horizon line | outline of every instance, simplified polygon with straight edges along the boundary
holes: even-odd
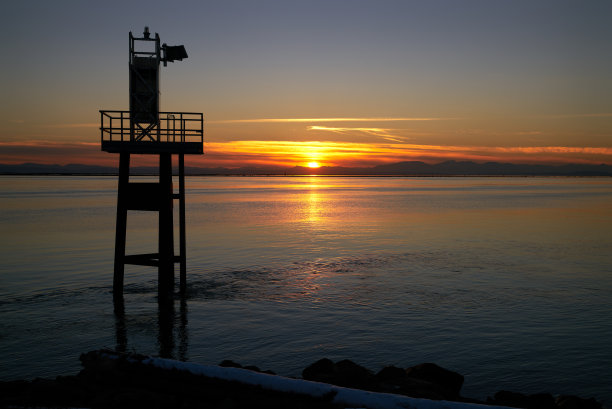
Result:
[[[385,163],[369,166],[359,166],[323,165],[315,169],[328,168],[361,169],[372,169],[381,166],[395,165],[405,163],[420,163],[432,166],[453,162],[458,164],[465,163],[470,163],[478,165],[495,164],[521,166],[536,166],[559,167],[571,165],[588,166],[608,166],[612,167],[612,164],[602,162],[598,164],[581,162],[548,163],[526,162],[496,161],[489,160],[485,161],[465,160],[450,159],[431,162],[420,160],[407,160]],[[0,166],[22,166],[26,165],[47,166],[57,166],[62,167],[75,166],[111,168],[115,168],[117,166],[80,163],[69,163],[64,165],[57,163],[24,162],[20,163],[8,163],[0,162]],[[224,169],[261,168],[274,168],[278,169],[285,168],[308,168],[308,166],[298,165],[291,166],[271,165],[251,165],[245,164],[238,167],[231,167],[217,166],[213,167],[191,166],[186,166],[186,168],[208,169]],[[143,168],[156,167],[156,165],[139,165],[134,168]]]

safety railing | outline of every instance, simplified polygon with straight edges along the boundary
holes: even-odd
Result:
[[[203,143],[203,113],[176,112],[159,112],[158,123],[145,123],[132,121],[130,115],[130,111],[118,111],[100,110],[100,120],[101,142],[146,142],[150,141],[163,143],[164,142],[198,142]]]

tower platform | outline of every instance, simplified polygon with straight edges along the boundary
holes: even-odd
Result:
[[[184,294],[186,290],[185,176],[184,167],[184,154],[203,154],[203,113],[167,112],[147,116],[152,122],[144,122],[141,115],[131,116],[131,111],[118,111],[100,110],[101,150],[119,154],[119,174],[113,291],[113,296],[116,306],[121,306],[123,298],[124,264],[134,264],[158,267],[158,286],[159,300],[167,303],[172,300],[174,281],[174,263],[180,263],[180,291]],[[127,216],[129,210],[154,211],[159,212],[158,251],[149,253],[125,255]],[[130,158],[131,154],[144,154],[159,155],[159,183],[130,182]],[[179,199],[179,217],[180,247],[179,254],[175,256],[173,233],[173,199]],[[179,194],[174,193],[172,185],[172,157],[175,153],[178,157]]]
[[[160,112],[157,123],[134,122],[130,116],[130,111],[118,111],[100,110],[101,150],[112,153],[153,154],[203,154],[203,113],[178,112]]]

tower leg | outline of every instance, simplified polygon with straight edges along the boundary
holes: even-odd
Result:
[[[160,302],[172,300],[174,289],[174,253],[173,230],[173,201],[172,178],[172,165],[171,154],[167,153],[160,154],[159,198],[160,202],[159,217],[159,259],[158,282],[158,294]]]
[[[114,269],[113,290],[113,297],[115,304],[122,303],[123,299],[124,267],[124,261],[125,253],[128,198],[130,155],[129,153],[120,153],[119,175],[118,188],[117,210],[116,231]]]
[[[172,359],[175,358],[173,352],[175,348],[174,330],[175,320],[175,311],[173,302],[160,302],[158,304],[158,323],[159,331],[158,335],[159,351],[159,356],[163,358],[168,358]]]
[[[179,202],[180,246],[180,291],[181,295],[185,295],[186,291],[186,233],[185,229],[186,225],[185,220],[185,193],[184,154],[180,153],[179,156]]]

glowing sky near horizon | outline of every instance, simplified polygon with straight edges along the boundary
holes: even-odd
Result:
[[[145,25],[160,35],[163,43],[185,45],[190,58],[161,69],[162,110],[205,113],[205,156],[188,158],[189,166],[236,167],[247,165],[306,166],[313,161],[322,166],[367,166],[413,159],[435,162],[451,159],[483,161],[612,163],[612,24],[612,3],[607,1],[487,1],[483,0],[381,1],[286,1],[94,2],[57,0],[11,2],[3,6],[0,28],[5,39],[1,83],[0,138],[0,163],[66,163],[116,164],[117,156],[99,151],[99,109],[128,109],[127,33],[140,33]]]

